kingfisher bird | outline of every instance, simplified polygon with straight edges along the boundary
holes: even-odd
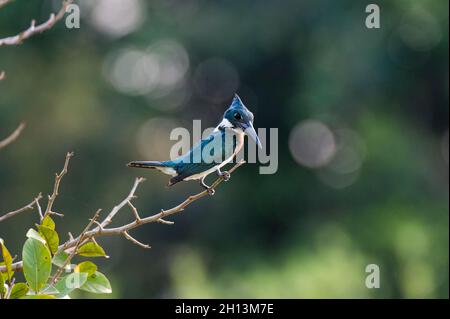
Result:
[[[198,180],[203,188],[207,190],[209,194],[214,195],[214,190],[205,183],[205,177],[214,172],[226,181],[231,177],[228,171],[220,171],[222,167],[231,162],[238,152],[242,149],[244,142],[244,135],[246,134],[255,141],[259,148],[262,148],[260,140],[253,126],[254,116],[243,103],[236,93],[230,106],[225,112],[222,120],[209,136],[203,139],[185,154],[173,160],[161,161],[134,161],[127,164],[127,166],[132,167],[152,169],[156,169],[165,174],[172,176],[169,182],[168,187],[182,181]]]

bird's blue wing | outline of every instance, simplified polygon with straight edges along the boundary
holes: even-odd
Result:
[[[220,130],[214,132],[206,138],[202,140],[187,153],[173,161],[173,168],[177,171],[178,175],[171,180],[171,185],[186,178],[193,175],[199,174],[214,167],[233,154],[236,144],[236,140],[224,130]]]

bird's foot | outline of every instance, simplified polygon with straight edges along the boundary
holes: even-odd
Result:
[[[224,171],[220,173],[219,176],[222,177],[225,182],[229,181],[231,177],[230,173],[228,171]]]
[[[203,177],[200,181],[201,186],[207,191],[209,195],[213,196],[215,193],[215,192],[214,188],[213,188],[205,183],[204,181],[205,177]]]

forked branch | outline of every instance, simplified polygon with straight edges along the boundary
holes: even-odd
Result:
[[[145,224],[154,223],[173,224],[173,222],[163,219],[181,212],[192,203],[210,194],[208,190],[204,190],[194,195],[189,196],[178,205],[169,209],[163,209],[157,213],[146,217],[141,217],[136,207],[132,204],[132,200],[136,198],[135,194],[138,187],[145,179],[140,177],[136,178],[129,193],[119,204],[112,208],[102,222],[98,220],[100,210],[98,210],[88,225],[80,235],[75,238],[70,235],[68,240],[59,246],[57,253],[64,251],[74,255],[80,245],[89,241],[95,241],[95,238],[105,236],[121,236],[135,244],[143,248],[150,248],[150,246],[139,241],[130,235],[130,231]],[[73,154],[67,152],[66,160],[64,167],[60,174],[56,175],[53,194],[49,198],[49,202],[44,215],[53,213],[51,209],[54,201],[58,194],[59,185],[62,178],[68,171],[68,164]],[[125,206],[129,207],[135,219],[131,222],[121,226],[108,228],[114,218]],[[212,184],[210,189],[216,189],[225,179],[220,175]],[[246,162],[241,160],[233,166],[229,171],[230,174]],[[22,262],[20,261],[13,264],[13,269],[16,271],[22,269]],[[0,272],[6,271],[5,266],[0,266]],[[38,207],[40,207],[38,201],[36,201]]]
[[[25,206],[14,211],[9,212],[1,216],[0,217],[0,223],[23,212],[31,210],[36,206],[39,207],[39,201],[42,197],[41,193],[40,195],[39,193],[38,196],[30,203]]]
[[[43,216],[44,217],[51,214],[62,216],[61,214],[56,213],[52,211],[53,205],[56,199],[59,194],[59,189],[60,183],[63,177],[67,174],[68,170],[68,166],[71,158],[73,157],[74,153],[69,151],[66,155],[64,166],[62,170],[59,174],[57,173],[56,173],[54,186],[52,195],[48,195],[48,202],[47,207]]]
[[[62,4],[61,8],[56,14],[52,13],[48,19],[44,22],[40,24],[36,25],[36,20],[32,20],[30,26],[25,30],[16,35],[0,39],[0,47],[4,45],[18,45],[23,43],[23,41],[35,35],[43,32],[52,28],[58,21],[62,19],[64,15],[69,4],[73,3],[73,0],[65,0]],[[0,0],[0,8],[5,5],[10,1],[7,0]]]
[[[39,201],[42,197],[41,193],[30,203],[23,207],[0,216],[0,222],[2,222],[21,213],[26,211],[31,210],[36,207],[38,211],[41,222],[45,216],[50,215],[54,215],[63,216],[63,215],[52,211],[53,205],[59,193],[59,189],[60,183],[63,177],[67,174],[68,170],[69,163],[74,154],[70,152],[66,154],[64,166],[61,172],[56,174],[54,186],[52,194],[48,196],[48,201],[46,210],[43,212],[41,207]],[[16,134],[17,136],[12,139],[14,140],[21,133],[16,131],[24,129],[19,127],[8,139],[12,136]]]
[[[58,280],[63,273],[66,266],[70,263],[72,259],[76,254],[78,249],[83,241],[85,234],[97,220],[101,211],[101,209],[97,210],[93,217],[85,228],[80,235],[78,240],[74,248],[69,255],[62,265],[59,268],[55,274],[52,280],[52,285],[56,284]]]
[[[92,238],[104,236],[123,236],[127,239],[140,246],[148,248],[147,245],[143,244],[131,237],[129,231],[134,229],[142,225],[156,222],[166,224],[173,224],[173,222],[165,220],[164,218],[181,212],[188,206],[194,202],[204,197],[209,195],[208,189],[201,192],[190,196],[176,206],[167,210],[162,209],[160,212],[147,217],[140,217],[136,208],[131,204],[131,200],[135,198],[135,192],[140,183],[144,182],[144,178],[136,178],[130,193],[121,203],[113,208],[104,221],[98,224],[96,228],[87,232],[86,232],[84,241],[88,241]],[[135,219],[131,222],[122,226],[111,228],[106,228],[111,222],[114,217],[125,205],[130,206]],[[58,251],[64,251],[74,246],[79,238],[77,238],[68,241],[59,247]],[[216,189],[225,179],[221,176],[215,180],[211,186],[211,189]],[[230,174],[246,162],[244,161],[240,161],[233,166],[229,171]]]

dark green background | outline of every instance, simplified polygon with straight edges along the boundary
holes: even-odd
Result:
[[[6,70],[8,78],[0,83],[0,136],[5,136],[24,120],[28,126],[18,141],[0,153],[0,214],[26,204],[39,192],[50,193],[55,172],[61,168],[67,150],[76,152],[68,176],[64,179],[55,208],[66,216],[56,224],[64,239],[68,231],[79,232],[97,208],[110,209],[127,194],[136,176],[147,176],[135,204],[144,216],[172,206],[200,188],[193,182],[165,189],[167,178],[155,172],[127,169],[124,164],[133,159],[163,159],[172,144],[166,132],[180,125],[192,130],[192,119],[201,119],[204,127],[216,125],[236,89],[255,116],[255,127],[279,128],[279,169],[275,175],[260,175],[256,164],[245,165],[211,198],[205,198],[173,218],[175,225],[148,224],[132,232],[136,238],[154,247],[145,251],[120,237],[100,240],[111,259],[98,261],[100,268],[110,278],[114,293],[105,297],[257,297],[316,298],[332,297],[385,298],[448,297],[448,1],[377,1],[381,8],[381,29],[371,31],[364,26],[366,1],[171,1],[139,1],[144,20],[134,31],[120,37],[108,36],[92,22],[93,7],[81,6],[82,17],[80,30],[66,30],[62,21],[55,28],[16,47],[0,47],[0,70]],[[349,184],[337,189],[326,182],[327,167],[313,169],[298,164],[290,153],[289,138],[295,125],[306,120],[321,121],[335,133],[344,128],[357,134],[365,150],[362,164],[348,183],[346,174],[333,176],[334,182]],[[169,39],[190,58],[187,71],[176,89],[139,95],[117,90],[108,79],[112,58],[127,49],[143,50]],[[52,1],[17,1],[0,10],[0,37],[14,34],[27,27],[31,19],[45,20],[52,9]],[[13,254],[20,254],[26,231],[36,220],[36,213],[28,213],[0,224],[0,234]],[[381,289],[365,288],[366,264],[377,263],[381,270]],[[120,224],[132,218],[131,213],[124,209],[114,223]]]

